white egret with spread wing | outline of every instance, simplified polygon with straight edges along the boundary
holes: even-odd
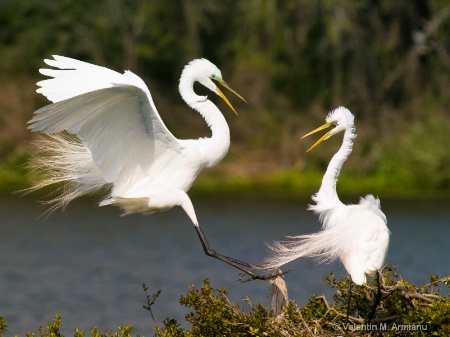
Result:
[[[265,262],[264,267],[268,269],[277,268],[289,262],[302,257],[313,257],[318,258],[320,262],[330,262],[339,258],[355,283],[359,285],[364,284],[367,280],[367,276],[378,276],[378,272],[382,267],[388,248],[390,232],[387,227],[386,215],[381,211],[379,199],[371,195],[367,195],[361,198],[359,204],[353,205],[346,205],[341,202],[336,191],[336,185],[341,168],[352,151],[355,135],[354,116],[350,111],[341,106],[328,114],[324,125],[307,134],[303,138],[322,130],[330,128],[308,151],[314,148],[323,141],[344,130],[343,143],[338,151],[332,158],[324,175],[320,189],[312,198],[315,203],[307,208],[317,214],[322,224],[322,230],[316,233],[289,237],[290,241],[276,242],[270,247],[272,254]]]
[[[149,90],[141,78],[129,71],[122,73],[67,57],[55,56],[53,60],[44,60],[48,65],[57,69],[40,69],[41,73],[52,78],[38,82],[38,92],[45,96],[53,103],[37,110],[29,123],[29,130],[50,135],[39,142],[33,166],[48,173],[47,177],[36,185],[33,190],[59,182],[65,183],[61,194],[52,200],[53,209],[65,205],[76,197],[108,187],[110,193],[99,205],[114,205],[122,208],[125,214],[138,213],[149,214],[170,209],[175,206],[181,206],[193,222],[206,254],[222,260],[255,278],[261,278],[252,272],[253,266],[245,262],[219,254],[210,247],[200,227],[191,201],[187,193],[197,176],[204,168],[216,165],[227,153],[230,143],[230,132],[226,120],[216,105],[205,96],[197,95],[193,89],[194,82],[198,82],[221,97],[235,113],[234,108],[216,84],[220,84],[244,100],[223,81],[220,69],[206,59],[195,59],[185,66],[179,82],[179,91],[184,101],[204,118],[212,132],[212,137],[206,138],[181,140],[174,137],[160,118]]]

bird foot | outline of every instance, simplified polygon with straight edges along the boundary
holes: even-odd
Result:
[[[290,270],[282,272],[279,268],[277,271],[272,273],[272,274],[261,275],[257,274],[252,270],[239,275],[240,277],[249,276],[251,277],[245,279],[243,278],[239,278],[238,281],[242,283],[252,281],[257,279],[265,281],[272,280],[274,279],[290,272]],[[258,268],[253,268],[256,269]]]
[[[221,255],[214,252],[214,257],[219,259],[240,270],[242,273],[239,274],[239,278],[236,280],[242,283],[248,282],[253,280],[257,280],[257,279],[265,281],[269,280],[274,279],[285,274],[289,272],[289,271],[284,272],[279,269],[271,274],[260,275],[255,272],[255,270],[260,269],[258,265],[253,265],[244,261],[234,258],[226,256]],[[245,276],[249,276],[248,278],[244,278]]]

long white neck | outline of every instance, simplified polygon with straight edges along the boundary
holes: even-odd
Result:
[[[312,198],[316,203],[316,205],[310,205],[309,209],[314,211],[319,214],[322,221],[329,213],[331,211],[335,208],[343,205],[338,196],[336,190],[336,185],[340,171],[344,163],[352,152],[353,144],[356,134],[354,125],[352,123],[346,127],[342,144],[338,151],[331,160],[323,177],[321,186],[319,190]]]
[[[198,95],[194,92],[193,87],[195,80],[186,76],[182,76],[179,85],[179,91],[184,101],[192,108],[200,113],[213,133],[210,138],[201,138],[194,141],[202,153],[202,157],[206,166],[210,167],[215,165],[225,156],[228,151],[230,143],[230,131],[227,123],[223,115],[216,105],[210,101],[207,97]]]

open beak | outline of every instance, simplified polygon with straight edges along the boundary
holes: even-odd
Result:
[[[227,104],[233,111],[237,116],[237,112],[223,93],[217,86],[216,89],[216,90],[218,94]],[[234,90],[227,85],[226,82],[222,81],[216,81],[219,83],[237,96],[241,99],[246,103],[248,104],[246,100]]]
[[[334,121],[327,123],[308,133],[301,138],[302,139],[313,134],[336,125]],[[323,141],[329,138],[331,133],[333,130],[334,129],[330,129],[315,143],[305,152],[308,152],[314,148]]]

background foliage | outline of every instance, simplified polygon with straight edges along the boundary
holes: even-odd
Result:
[[[407,187],[421,191],[448,191],[450,187],[450,152],[447,147],[450,140],[449,86],[450,54],[450,6],[446,0],[400,0],[279,1],[273,0],[220,1],[106,0],[95,1],[53,0],[0,0],[0,166],[0,180],[24,183],[16,164],[26,161],[25,149],[32,136],[24,126],[34,110],[46,104],[46,99],[35,94],[35,82],[43,78],[37,70],[44,65],[42,60],[56,54],[73,57],[118,70],[130,69],[141,76],[148,84],[160,113],[170,129],[181,138],[206,136],[210,133],[202,119],[185,107],[177,91],[177,82],[184,64],[196,57],[207,57],[221,68],[225,79],[250,102],[249,107],[236,102],[240,117],[235,117],[220,104],[232,129],[232,147],[225,161],[213,171],[214,177],[261,178],[281,174],[293,185],[307,172],[323,172],[340,139],[331,142],[311,154],[304,155],[308,141],[299,142],[298,137],[321,123],[328,111],[343,104],[356,115],[358,138],[354,152],[345,169],[348,176],[377,178],[377,185],[395,194]]]

